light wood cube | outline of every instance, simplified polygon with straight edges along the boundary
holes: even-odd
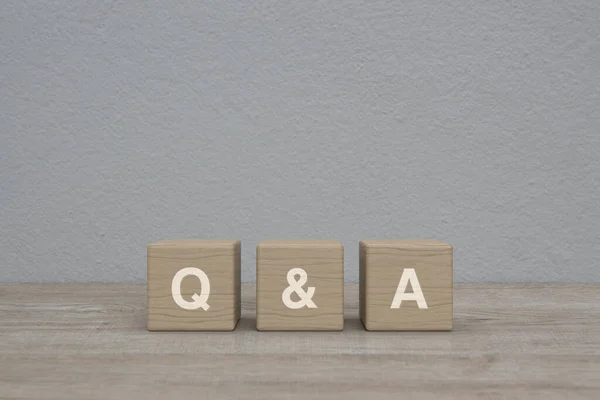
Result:
[[[235,328],[240,318],[241,306],[241,290],[240,283],[241,265],[240,240],[164,240],[147,246],[147,329],[153,331],[231,331]]]
[[[341,242],[328,240],[268,240],[258,244],[256,252],[257,276],[256,297],[257,329],[261,331],[336,331],[343,330],[344,322],[343,308],[344,276],[344,251]]]
[[[359,247],[360,279],[359,290],[360,318],[368,331],[447,331],[452,329],[453,319],[453,249],[451,245],[440,241],[426,239],[422,240],[362,240]]]

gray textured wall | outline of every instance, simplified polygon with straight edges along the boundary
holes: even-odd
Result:
[[[145,281],[145,245],[158,239],[188,237],[242,239],[243,280],[254,281],[255,244],[263,238],[338,238],[346,247],[346,280],[358,281],[357,241],[363,238],[430,237],[446,240],[455,246],[455,280],[518,282],[600,281],[600,211],[600,3],[596,1],[417,1],[284,1],[94,2],[6,0],[0,3],[0,186],[0,282],[85,281]]]

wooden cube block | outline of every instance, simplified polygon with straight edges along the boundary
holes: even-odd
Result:
[[[322,240],[268,240],[258,244],[256,253],[257,275],[256,297],[257,301],[257,329],[261,331],[336,331],[343,330],[344,323],[343,308],[343,264],[344,256],[342,244],[338,241]]]
[[[452,329],[453,317],[453,249],[451,245],[440,241],[426,239],[424,240],[360,240],[359,252],[360,268],[359,303],[360,317],[366,329],[372,331],[444,331]]]
[[[240,249],[241,245],[239,240],[166,240],[149,245],[147,251],[147,329],[153,331],[232,331],[239,321],[241,308],[241,289],[240,284],[241,262]]]

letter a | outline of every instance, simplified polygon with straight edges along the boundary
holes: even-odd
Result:
[[[416,301],[419,309],[427,309],[428,307],[426,302],[420,285],[415,271],[412,267],[404,269],[391,305],[391,309],[400,308],[402,301]],[[413,290],[413,293],[405,293],[409,280]]]

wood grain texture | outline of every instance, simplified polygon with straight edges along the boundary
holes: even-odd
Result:
[[[147,254],[147,328],[152,331],[163,330],[167,331],[188,330],[200,331],[209,330],[233,330],[238,323],[241,313],[240,285],[241,263],[241,244],[239,240],[165,240],[148,245]],[[186,267],[200,268],[208,278],[210,286],[207,310],[201,309],[187,310],[177,305],[173,298],[171,286],[176,273]],[[196,276],[187,276],[181,281],[180,292],[184,300],[192,302],[192,295],[199,294],[206,290]]]
[[[442,241],[427,239],[411,239],[407,240],[361,240],[359,244],[360,282],[360,316],[366,328],[371,331],[443,331],[452,329],[453,319],[453,249],[451,245]],[[415,271],[415,278],[420,286],[427,308],[419,308],[416,301],[402,301],[398,308],[390,308],[403,274],[409,268]],[[406,287],[406,292],[411,292],[410,284]]]
[[[344,325],[343,305],[344,277],[344,250],[340,241],[330,240],[267,240],[258,244],[256,254],[257,294],[257,329],[263,331],[313,331],[342,330]],[[307,273],[307,281],[301,290],[305,291],[314,286],[314,295],[311,300],[317,308],[308,308],[290,309],[283,303],[282,294],[290,285],[286,275],[293,268],[301,268]],[[300,301],[301,297],[292,292],[291,301]]]
[[[366,332],[358,318],[358,288],[354,284],[345,288],[345,330],[340,332],[256,332],[255,327],[255,286],[242,285],[242,318],[234,332],[147,332],[146,327],[146,286],[115,284],[48,284],[44,285],[0,285],[0,398],[29,400],[206,398],[213,399],[399,399],[600,399],[600,285],[454,285],[454,330],[447,332]]]

